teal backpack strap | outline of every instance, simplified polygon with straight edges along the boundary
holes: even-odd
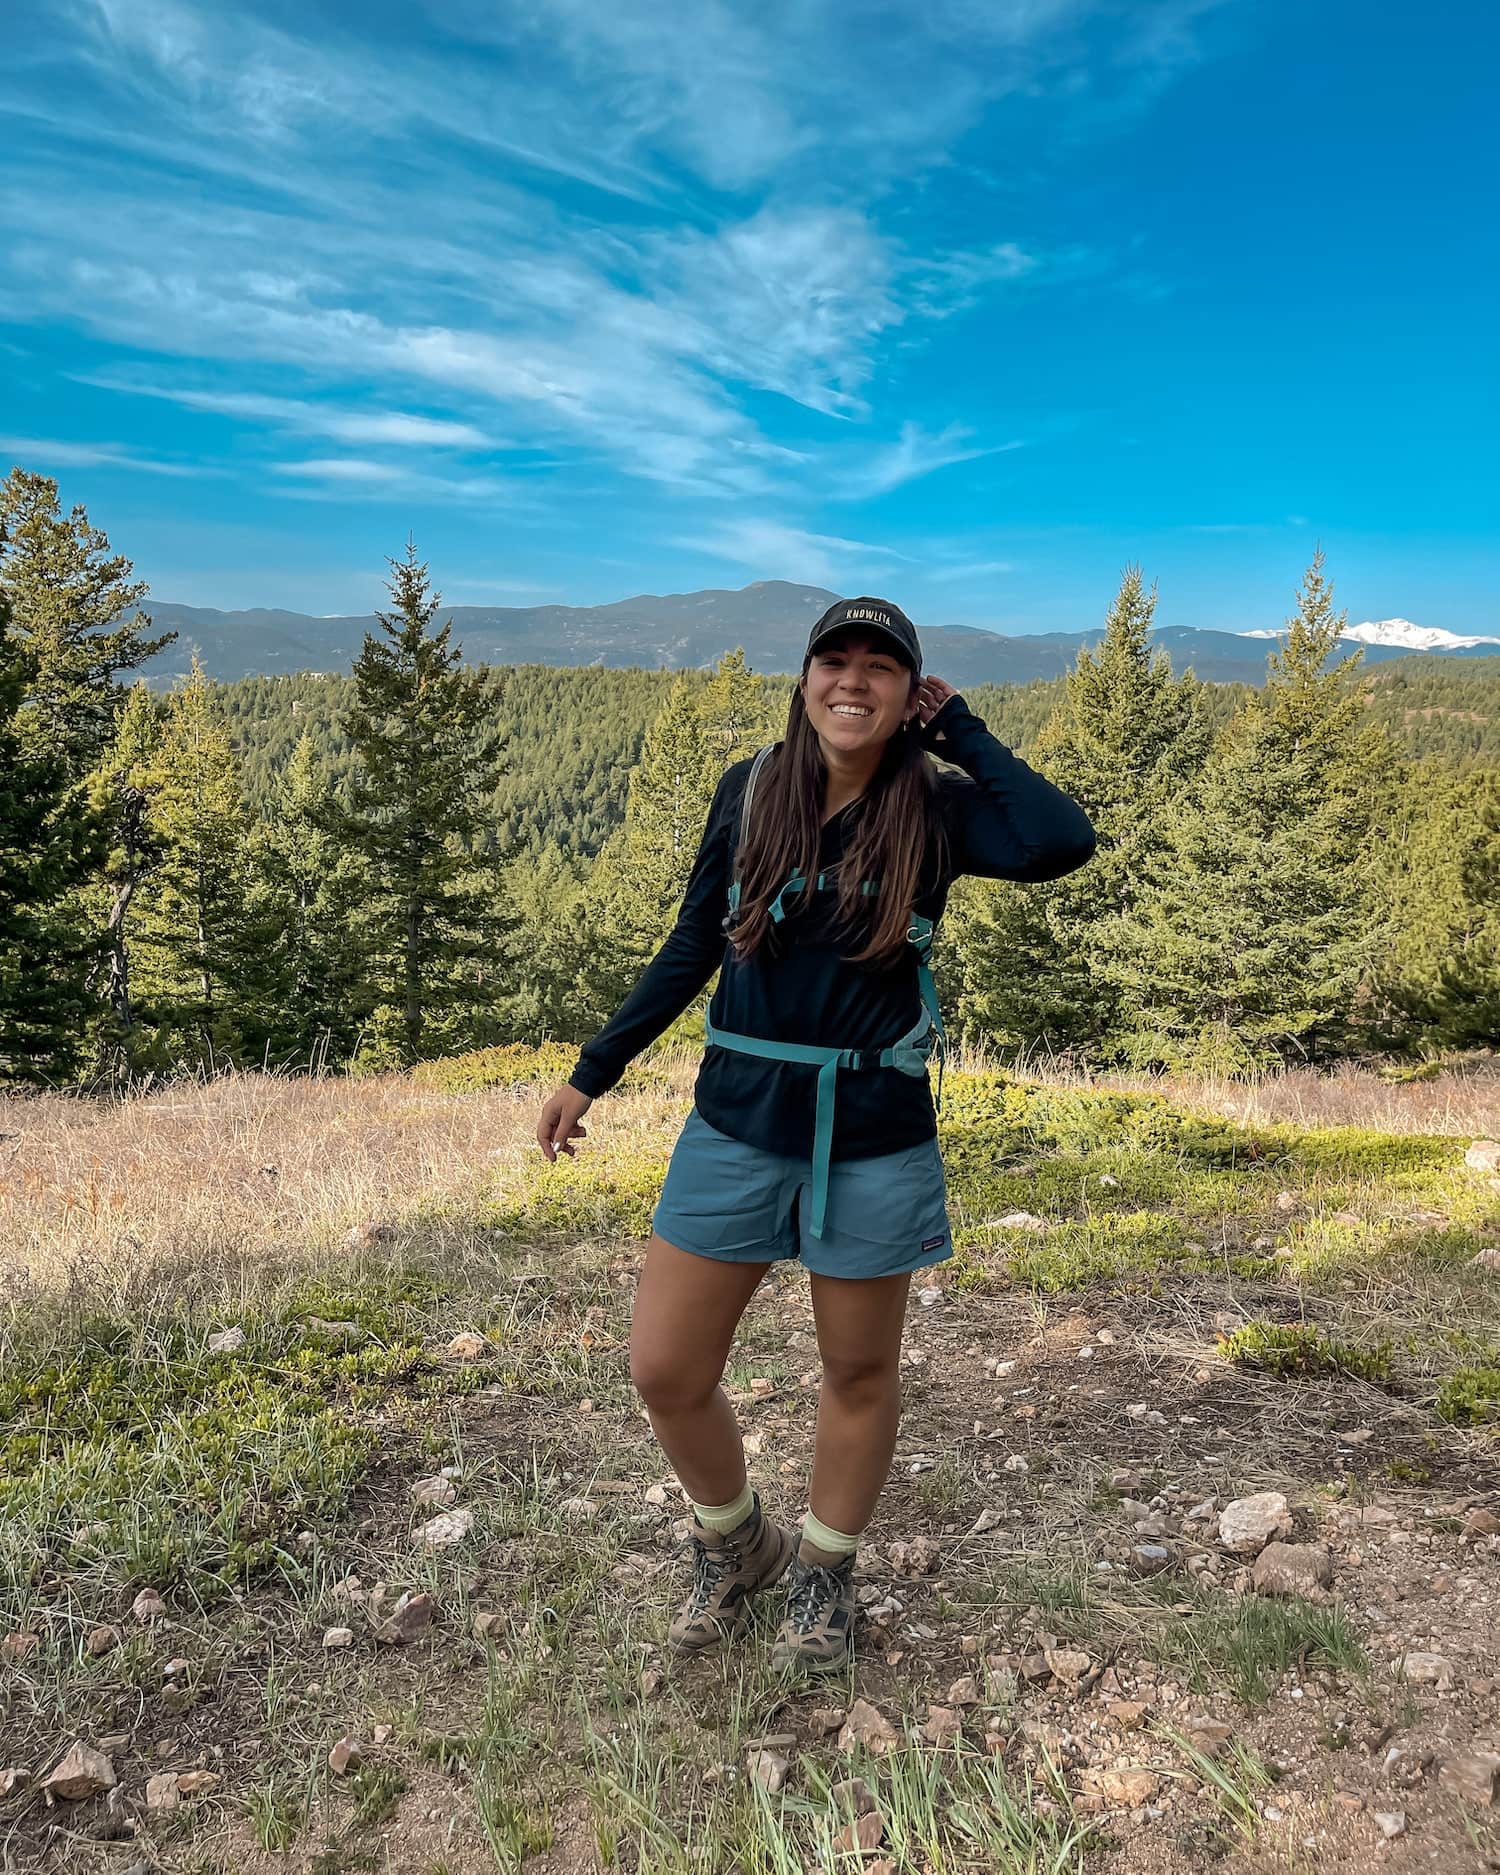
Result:
[[[942,1083],[948,1045],[943,1024],[937,988],[930,960],[935,931],[933,921],[913,911],[911,915],[907,937],[917,956],[920,997],[931,1023],[938,1060],[938,1071],[935,1106],[937,1112],[941,1113]]]
[[[773,744],[762,747],[753,758],[742,799],[739,831],[731,861],[732,870],[748,835],[752,802],[757,784],[768,760],[780,745]],[[737,916],[741,897],[740,879],[732,877],[728,893],[728,914],[726,925]]]

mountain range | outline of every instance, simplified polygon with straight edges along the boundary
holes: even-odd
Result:
[[[672,595],[643,595],[599,606],[457,607],[443,609],[468,664],[536,663],[559,666],[682,668],[711,666],[726,650],[742,645],[752,669],[797,672],[811,624],[839,595],[820,588],[779,581],[758,581],[739,590],[708,590]],[[156,631],[175,630],[179,638],[143,668],[148,679],[163,687],[187,672],[195,651],[207,673],[218,680],[306,671],[347,672],[368,633],[378,629],[374,615],[317,617],[280,609],[218,610],[159,601],[147,608]],[[1009,636],[977,627],[920,625],[926,667],[957,685],[985,682],[1021,683],[1062,674],[1082,646],[1097,642],[1103,629]],[[1273,632],[1239,634],[1172,625],[1152,633],[1178,670],[1190,667],[1204,680],[1260,682]],[[1352,627],[1345,639],[1360,639],[1367,663],[1423,653],[1462,657],[1500,654],[1500,638],[1466,638],[1397,620]]]

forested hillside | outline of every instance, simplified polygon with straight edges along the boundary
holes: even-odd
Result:
[[[506,850],[554,847],[571,856],[593,857],[622,821],[630,772],[639,759],[645,732],[679,681],[695,693],[710,682],[709,673],[525,665],[482,672],[502,745],[504,766],[488,805],[498,845]],[[1500,661],[1412,657],[1371,672],[1371,713],[1413,757],[1429,757],[1453,769],[1500,765]],[[221,687],[222,705],[243,764],[247,804],[261,812],[300,737],[311,735],[318,758],[339,783],[346,782],[354,767],[354,749],[338,725],[352,686],[350,678],[305,674],[239,680]],[[1029,751],[1064,691],[1065,678],[1019,685],[976,685],[965,695],[996,735],[1023,754]],[[1209,685],[1204,703],[1215,726],[1226,723],[1251,693],[1249,685]],[[765,678],[774,723],[782,719],[791,679]]]
[[[391,565],[390,599],[348,673],[213,681],[198,662],[166,697],[141,677],[163,645],[139,626],[140,583],[81,509],[63,514],[55,482],[17,469],[0,489],[0,1080],[114,1086],[239,1063],[370,1071],[502,1044],[584,1040],[609,1017],[671,927],[716,784],[728,765],[781,733],[791,679],[757,673],[734,651],[709,671],[471,665],[414,547]],[[1098,853],[1076,874],[1042,884],[957,880],[939,936],[936,965],[953,1032],[1009,1054],[1054,1053],[1090,1066],[1246,1068],[1374,1054],[1416,1057],[1500,1040],[1500,663],[1493,659],[1352,660],[1321,556],[1314,558],[1257,685],[1210,683],[1175,665],[1154,635],[1155,589],[1128,567],[1096,644],[1079,649],[1065,677],[966,691],[992,731],[1081,804],[1098,834]]]

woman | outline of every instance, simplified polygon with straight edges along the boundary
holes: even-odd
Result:
[[[924,675],[913,624],[890,602],[864,597],[832,605],[812,629],[782,744],[731,767],[719,783],[674,929],[612,1020],[582,1051],[571,1080],[544,1104],[536,1134],[549,1163],[587,1133],[580,1118],[720,971],[693,1108],[671,1158],[634,1306],[630,1370],[653,1427],[694,1507],[694,1586],[670,1633],[683,1651],[708,1649],[745,1628],[750,1597],[791,1571],[787,1614],[772,1654],[776,1667],[817,1671],[841,1666],[851,1652],[853,1557],[889,1470],[898,1428],[901,1333],[911,1272],[952,1255],[927,1058],[938,1035],[925,950],[956,876],[1047,881],[1083,864],[1094,851],[1094,832],[1080,808],[997,741],[947,682]],[[797,1539],[770,1521],[747,1481],[741,1434],[720,1382],[739,1317],[773,1262],[799,1257],[808,1267],[822,1368],[809,1508]],[[938,770],[929,749],[964,773]]]

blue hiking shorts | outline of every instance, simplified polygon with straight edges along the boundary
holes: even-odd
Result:
[[[783,1157],[731,1138],[709,1125],[694,1107],[674,1149],[652,1225],[657,1235],[682,1251],[732,1262],[767,1262],[799,1258],[813,1273],[858,1279],[906,1273],[952,1256],[942,1160],[936,1138],[888,1155],[832,1162],[823,1238],[811,1235],[813,1169],[811,1159]]]

